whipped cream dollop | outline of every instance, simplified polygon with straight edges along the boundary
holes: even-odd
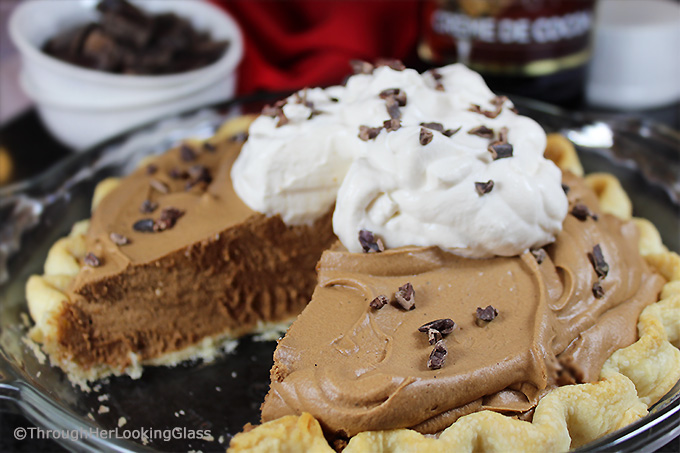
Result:
[[[512,256],[553,241],[567,213],[567,199],[561,185],[561,171],[543,156],[547,135],[535,121],[516,114],[510,101],[491,92],[479,75],[459,64],[420,74],[411,69],[396,70],[384,65],[370,73],[351,76],[344,87],[304,90],[288,98],[278,110],[259,117],[250,127],[249,137],[231,172],[237,194],[253,209],[269,215],[280,214],[287,224],[310,223],[334,207],[333,230],[349,251],[362,252],[358,231],[370,230],[388,247],[435,245],[468,257]]]

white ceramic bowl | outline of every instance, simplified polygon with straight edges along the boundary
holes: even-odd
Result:
[[[49,56],[40,50],[43,44],[63,30],[96,20],[96,0],[31,0],[20,4],[13,13],[9,23],[10,36],[21,53],[23,66],[20,81],[25,93],[35,101],[39,113],[47,128],[61,141],[77,150],[82,150],[116,134],[158,118],[231,98],[235,94],[236,77],[235,70],[243,55],[243,41],[239,27],[227,13],[215,6],[199,0],[147,1],[132,1],[151,13],[172,12],[189,20],[196,29],[209,31],[215,40],[227,40],[231,43],[224,55],[211,65],[196,70],[170,75],[148,76],[119,75],[87,69],[66,63]]]

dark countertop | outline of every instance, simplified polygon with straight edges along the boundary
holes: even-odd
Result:
[[[28,110],[0,128],[0,187],[8,183],[15,182],[39,173],[70,154],[71,150],[55,141],[44,128],[34,110]],[[15,452],[56,451],[66,451],[54,441],[46,439],[34,439],[16,440],[13,432],[18,428],[27,428],[35,426],[21,414],[14,413],[7,403],[3,402],[0,405],[0,451]],[[663,108],[639,112],[617,113],[602,110],[602,114],[611,115],[634,116],[662,123],[676,130],[680,130],[680,102]],[[656,451],[656,453],[680,452],[680,436],[676,438]],[[7,171],[6,162],[3,158],[9,158],[12,167]],[[220,446],[220,451],[224,451],[224,447]]]

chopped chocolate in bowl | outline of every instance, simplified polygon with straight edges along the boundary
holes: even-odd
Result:
[[[124,0],[102,0],[97,6],[100,16],[99,22],[85,24],[62,32],[45,43],[42,50],[49,55],[66,62],[91,69],[120,74],[153,75],[180,73],[208,66],[219,59],[229,47],[229,41],[214,41],[209,33],[195,30],[188,20],[173,13],[164,13],[153,15]]]

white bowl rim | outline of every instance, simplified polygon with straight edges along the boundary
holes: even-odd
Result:
[[[45,3],[53,3],[53,0],[29,0],[19,4],[9,18],[9,33],[10,37],[19,50],[27,57],[32,58],[49,68],[58,72],[92,82],[107,85],[138,87],[158,86],[158,84],[165,84],[170,85],[184,83],[186,79],[191,80],[215,69],[222,66],[235,68],[240,62],[243,52],[243,40],[240,28],[236,21],[224,10],[210,3],[200,0],[183,0],[185,4],[191,4],[199,8],[203,8],[208,12],[217,16],[226,23],[226,31],[233,31],[228,38],[230,44],[221,58],[207,66],[193,70],[169,75],[128,75],[116,74],[85,68],[64,62],[48,55],[26,40],[19,28],[18,21],[21,15],[30,13]],[[71,5],[77,5],[78,10],[84,8],[79,2],[67,2]],[[177,3],[168,1],[166,5],[172,5]]]

